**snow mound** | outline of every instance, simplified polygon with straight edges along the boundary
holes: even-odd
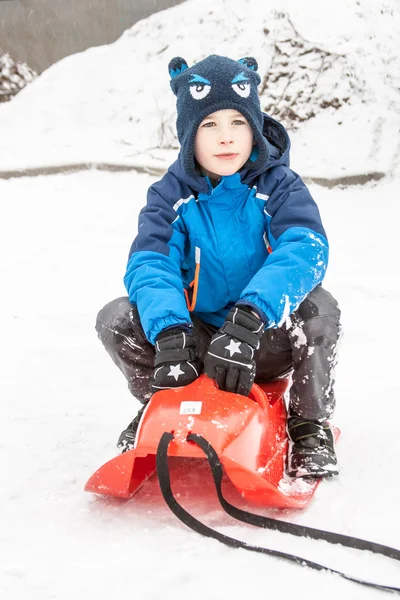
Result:
[[[396,31],[400,30],[400,11],[395,0],[365,0],[361,9],[359,0],[339,0],[321,10],[318,0],[310,0],[307,5],[291,0],[277,0],[272,9],[253,0],[189,0],[137,23],[111,45],[93,48],[66,58],[48,69],[10,103],[2,106],[0,112],[0,128],[4,142],[0,150],[1,171],[68,165],[156,166],[162,170],[175,158],[178,147],[175,131],[175,99],[169,88],[168,63],[173,56],[183,56],[190,65],[213,53],[235,57],[256,56],[262,81],[260,88],[262,108],[290,128],[293,143],[292,166],[304,176],[315,179],[349,177],[371,173],[381,176],[399,169],[399,147],[393,131],[400,128],[399,88],[400,68]]]
[[[290,130],[295,130],[302,123],[314,117],[324,110],[331,108],[336,110],[345,104],[353,104],[363,98],[364,83],[357,75],[355,66],[347,56],[328,50],[324,46],[305,39],[297,32],[287,13],[272,12],[266,21],[269,27],[262,28],[265,35],[264,51],[269,60],[262,75],[262,82],[260,86],[261,104],[263,111],[280,121]]]

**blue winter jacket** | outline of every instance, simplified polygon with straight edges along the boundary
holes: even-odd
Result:
[[[163,178],[149,188],[147,202],[139,217],[138,233],[132,245],[124,281],[131,301],[137,306],[144,332],[151,344],[162,330],[176,324],[191,324],[187,300],[191,305],[192,313],[204,321],[218,327],[222,325],[228,311],[238,301],[253,306],[264,320],[267,328],[279,328],[311,291],[324,279],[328,261],[328,243],[317,206],[300,177],[289,168],[290,141],[283,126],[264,114],[264,132],[270,151],[267,163],[256,172],[246,168],[235,174],[221,178],[220,182],[214,189],[207,177],[189,176],[183,170],[179,159],[173,163]]]

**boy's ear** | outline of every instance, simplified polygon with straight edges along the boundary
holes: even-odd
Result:
[[[179,75],[188,68],[188,64],[187,64],[186,60],[181,57],[174,57],[169,63],[168,68],[171,79]]]
[[[245,65],[248,68],[252,70],[257,71],[258,69],[258,65],[257,60],[253,57],[245,57],[240,59],[236,62],[238,62]]]

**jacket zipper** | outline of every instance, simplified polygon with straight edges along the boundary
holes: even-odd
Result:
[[[192,301],[190,303],[188,291],[184,289],[185,296],[188,309],[191,313],[194,309],[197,301],[198,288],[199,284],[200,264],[200,248],[196,246],[195,249],[195,263],[196,263],[194,279],[188,286],[193,289],[192,297]]]

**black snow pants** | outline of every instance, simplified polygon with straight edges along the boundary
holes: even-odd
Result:
[[[295,312],[291,314],[280,328],[266,330],[261,339],[260,348],[255,352],[256,368],[256,383],[267,382],[292,372],[292,385],[290,389],[290,407],[298,414],[307,419],[319,419],[331,417],[335,407],[334,384],[334,372],[341,329],[338,304],[331,294],[318,285],[306,298]],[[154,368],[155,348],[147,339],[142,328],[136,306],[131,304],[127,297],[122,297],[112,301],[102,308],[97,317],[96,328],[99,338],[114,362],[127,379],[129,388],[132,394],[143,403],[147,402],[152,395],[150,386]],[[200,360],[205,358],[211,338],[218,329],[192,316],[193,331]]]

